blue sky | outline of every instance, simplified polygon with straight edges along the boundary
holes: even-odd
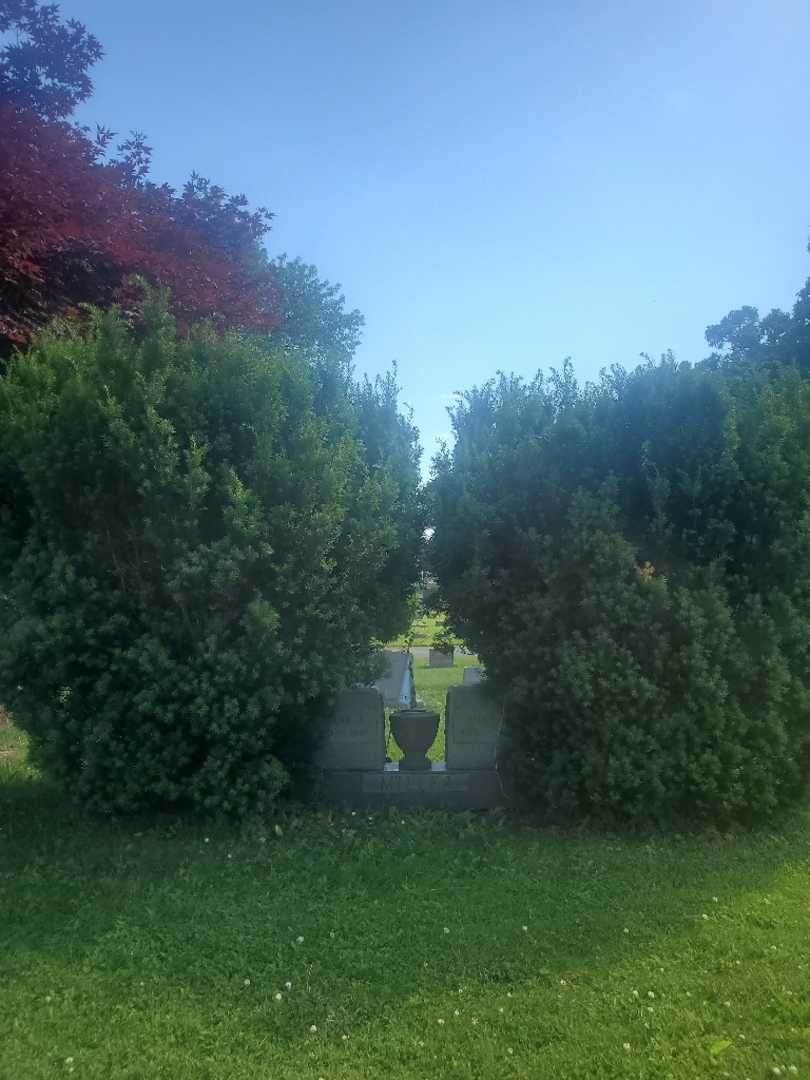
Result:
[[[62,12],[82,20],[102,41],[107,55],[95,72],[96,92],[80,116],[124,132],[143,129],[154,148],[154,178],[180,185],[192,168],[277,213],[268,250],[302,256],[343,289],[368,320],[357,367],[372,374],[398,360],[405,400],[412,404],[428,455],[449,428],[445,407],[453,391],[481,382],[500,368],[530,375],[571,355],[580,378],[593,378],[602,366],[671,348],[681,360],[705,356],[704,326],[744,303],[787,307],[810,271],[806,245],[810,229],[810,5],[806,0],[544,3],[415,0],[411,3],[214,0],[61,0]]]

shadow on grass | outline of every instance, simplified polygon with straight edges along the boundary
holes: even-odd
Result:
[[[416,991],[444,991],[465,982],[508,987],[546,971],[607,969],[624,961],[629,927],[634,944],[655,952],[657,941],[693,931],[717,894],[732,905],[735,896],[768,889],[783,867],[808,859],[806,820],[798,817],[779,834],[762,833],[719,839],[627,841],[508,828],[502,818],[430,814],[330,815],[305,812],[284,821],[280,838],[271,825],[242,830],[155,819],[108,820],[89,817],[69,805],[42,781],[8,766],[0,769],[0,828],[4,947],[0,983],[42,967],[72,980],[79,966],[105,978],[149,978],[166,987],[177,982],[204,999],[214,981],[233,1008],[251,1007],[235,994],[244,973],[262,967],[273,991],[306,956],[307,981],[320,987],[324,1007],[341,997],[349,980],[354,1019],[368,1018]],[[300,934],[309,943],[305,954],[294,944]]]

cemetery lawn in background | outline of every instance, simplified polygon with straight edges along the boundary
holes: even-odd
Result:
[[[8,716],[4,709],[0,705],[0,755],[23,753],[28,742],[22,731],[12,725]]]
[[[421,615],[414,619],[411,628],[412,637],[410,641],[411,646],[421,647],[430,646],[437,635],[445,629],[445,615]],[[406,648],[407,635],[401,635],[388,643],[388,647]]]
[[[91,819],[75,811],[28,770],[20,751],[0,759],[0,905],[4,945],[0,953],[0,1079],[9,1080],[70,1076],[87,1080],[223,1080],[359,1080],[536,1080],[540,1078],[670,1078],[810,1076],[810,820],[806,814],[769,833],[648,841],[542,832],[502,816],[288,812],[269,822],[240,829],[175,821]]]

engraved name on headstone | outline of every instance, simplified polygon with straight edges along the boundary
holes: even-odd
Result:
[[[367,794],[398,793],[423,793],[430,796],[434,799],[448,792],[467,792],[470,788],[470,777],[469,773],[429,772],[422,773],[391,771],[387,770],[381,773],[366,773],[363,777],[363,792]]]

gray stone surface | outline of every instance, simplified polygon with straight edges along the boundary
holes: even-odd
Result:
[[[452,810],[477,810],[492,809],[508,803],[496,769],[461,770],[451,771],[443,763],[434,763],[429,772],[408,772],[399,770],[398,763],[393,762],[376,771],[361,771],[336,770],[324,773],[316,798],[331,805],[370,809],[382,809],[393,806],[403,809],[422,808]]]
[[[437,649],[429,648],[429,667],[434,668],[445,668],[454,666],[454,653],[451,651],[447,652]]]
[[[470,685],[451,686],[447,694],[445,718],[446,760],[448,769],[494,769],[496,765],[503,710],[486,684]]]
[[[463,685],[472,685],[480,683],[484,676],[484,670],[483,666],[472,665],[464,668],[463,673]]]
[[[383,655],[388,668],[374,685],[382,695],[385,706],[390,707],[412,707],[415,702],[415,695],[413,673],[413,655],[407,651],[391,650],[384,650]]]
[[[382,770],[385,763],[385,720],[382,694],[375,688],[355,688],[343,690],[337,695],[334,712],[324,739],[316,757],[316,766],[326,770]]]

